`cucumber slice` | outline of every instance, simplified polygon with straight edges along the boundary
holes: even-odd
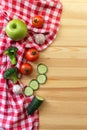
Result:
[[[41,74],[37,76],[37,81],[41,84],[42,84],[46,83],[47,79],[47,76],[45,74]]]
[[[39,88],[39,84],[37,80],[35,79],[34,79],[30,81],[29,88],[30,86],[33,90],[37,90]]]
[[[40,63],[37,67],[38,73],[41,74],[45,74],[48,70],[47,66],[44,64]]]
[[[42,97],[37,95],[36,98],[40,101],[44,101],[44,97],[43,99]]]
[[[45,100],[43,98],[39,96],[35,96],[32,100],[30,104],[29,104],[27,109],[28,115],[30,115],[34,113],[40,106],[43,102]]]
[[[33,89],[27,86],[24,90],[24,92],[25,96],[29,96],[33,95]]]

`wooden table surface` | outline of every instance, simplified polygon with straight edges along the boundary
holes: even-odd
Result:
[[[61,23],[60,30],[55,40],[51,46],[46,50],[45,51],[40,53],[40,59],[36,62],[34,63],[34,67],[35,69],[38,63],[45,63],[48,67],[48,71],[47,75],[48,79],[46,84],[40,86],[40,89],[34,94],[37,94],[45,98],[45,102],[43,104],[40,108],[40,125],[39,130],[83,130],[87,130],[87,0],[61,0],[61,1],[63,5],[63,11],[61,19]],[[23,84],[28,84],[31,79],[37,76],[36,68],[34,73],[29,77],[31,78],[24,76],[22,80]]]

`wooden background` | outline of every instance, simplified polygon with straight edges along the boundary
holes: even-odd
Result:
[[[48,78],[47,83],[41,86],[39,90],[34,94],[36,94],[40,95],[45,98],[45,102],[44,103],[40,108],[40,125],[39,130],[83,130],[87,130],[87,0],[61,0],[61,1],[63,5],[63,13],[61,19],[61,23],[60,30],[55,40],[51,46],[46,50],[43,52],[41,52],[39,61],[38,61],[33,64],[36,69],[36,65],[41,62],[46,64],[47,65],[49,70],[47,74]],[[22,83],[28,84],[30,79],[34,78],[37,74],[36,70],[34,71],[29,80],[29,77],[23,77],[22,81],[24,82]]]

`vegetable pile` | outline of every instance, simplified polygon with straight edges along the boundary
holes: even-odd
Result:
[[[30,48],[26,50],[25,51],[23,59],[24,57],[26,61],[27,62],[22,62],[22,63],[19,69],[16,67],[17,61],[18,60],[17,57],[18,48],[14,46],[10,46],[4,51],[4,55],[7,55],[7,58],[8,56],[12,65],[12,67],[5,70],[3,77],[7,80],[11,80],[14,84],[13,89],[13,93],[18,94],[24,94],[27,98],[27,96],[31,96],[34,95],[34,91],[38,90],[40,86],[41,85],[46,83],[47,79],[46,72],[47,74],[48,69],[46,65],[42,63],[41,62],[38,66],[37,64],[37,72],[38,74],[36,78],[31,80],[29,84],[22,90],[21,86],[20,86],[17,84],[18,80],[18,73],[21,73],[21,75],[30,75],[33,71],[33,67],[31,63],[32,62],[34,62],[38,60],[40,54],[36,48]],[[13,39],[11,40],[17,41],[21,40],[26,37],[28,32],[26,24],[20,20],[16,19],[15,21],[15,19],[9,22],[8,23],[6,29],[7,36],[8,36]],[[38,96],[34,96],[33,100],[31,102],[28,106],[27,111],[29,115],[33,114],[35,110],[36,111],[37,110],[44,100],[42,97]],[[44,23],[44,20],[42,16],[37,15],[32,18],[32,26],[36,28],[42,28]],[[47,38],[43,35],[45,34],[35,34],[34,37],[35,43],[38,44],[44,44],[46,39]],[[17,31],[17,27],[19,26],[18,31]],[[22,28],[24,31],[24,32],[22,32]],[[17,33],[17,35],[16,36],[16,31]],[[25,31],[25,34],[24,33]]]

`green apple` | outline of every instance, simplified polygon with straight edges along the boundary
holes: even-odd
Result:
[[[25,23],[19,19],[15,19],[11,20],[11,21],[7,23],[6,29],[6,33],[8,37],[9,37],[13,40],[15,41],[19,41],[25,38],[26,36],[27,38],[28,31],[27,27]]]

